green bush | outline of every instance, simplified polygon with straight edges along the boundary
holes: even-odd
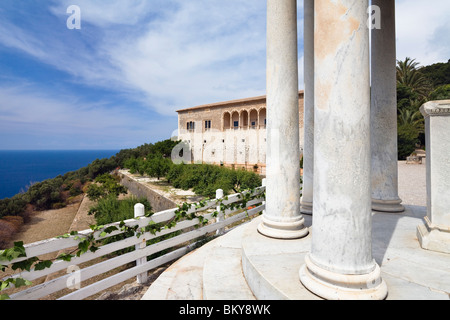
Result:
[[[170,169],[172,162],[171,160],[163,157],[163,155],[158,153],[147,160],[144,166],[145,170],[144,168],[145,173],[152,177],[156,177],[158,180],[166,175]]]
[[[146,214],[151,214],[152,209],[150,204],[146,198],[140,198],[132,197],[121,200],[118,200],[116,196],[111,194],[103,198],[101,198],[96,205],[89,210],[89,214],[94,214],[97,224],[102,225],[129,219],[134,218],[134,205],[138,203],[144,204],[146,212]]]
[[[191,188],[196,194],[212,198],[215,197],[215,193],[217,189],[222,189],[225,195],[231,192],[239,192],[248,189],[255,188],[261,186],[261,179],[259,175],[245,170],[234,170],[219,166],[204,164],[193,164],[189,165],[183,164],[178,165],[172,165],[166,176],[167,179],[174,187],[186,190]]]
[[[104,198],[109,195],[115,195],[116,197],[122,194],[127,194],[127,188],[123,186],[118,183],[117,179],[110,174],[106,173],[96,177],[95,182],[99,183],[101,184],[90,184],[87,189],[86,193],[89,199],[95,201],[101,198]]]
[[[445,100],[450,99],[450,84],[446,84],[448,85],[443,85],[436,88],[430,95],[429,100]]]
[[[416,143],[420,142],[418,138],[420,133],[413,127],[409,125],[405,124],[398,127],[398,160],[404,160],[414,152]]]
[[[46,210],[51,209],[54,203],[64,202],[61,194],[62,188],[62,180],[57,178],[55,179],[49,179],[42,182],[36,183],[29,187],[27,191],[24,195],[24,199],[29,203],[35,205],[38,210]]]
[[[17,216],[22,214],[26,207],[27,203],[23,198],[21,194],[18,194],[11,198],[8,198],[0,200],[0,218],[4,217],[5,216]]]

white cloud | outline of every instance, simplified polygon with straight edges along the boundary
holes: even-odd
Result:
[[[74,147],[68,141],[75,141],[81,147],[89,146],[93,148],[98,148],[139,145],[149,141],[153,137],[157,137],[161,140],[168,137],[176,125],[176,119],[155,119],[143,117],[140,113],[127,110],[118,105],[112,105],[108,102],[102,101],[85,103],[75,96],[41,92],[42,89],[30,84],[24,84],[19,86],[0,87],[0,134],[1,138],[0,148],[4,148],[10,144],[8,137],[11,133],[28,136],[31,144],[36,137],[45,137],[41,144],[45,145],[51,140],[57,140],[61,139],[59,147]]]
[[[126,80],[129,84],[145,93],[145,98],[151,99],[153,106],[161,113],[171,113],[181,107],[229,99],[241,98],[255,94],[261,94],[265,88],[265,6],[258,1],[248,1],[245,5],[240,1],[202,1],[182,1],[176,10],[166,14],[165,18],[148,23],[146,32],[138,38],[123,42],[116,46],[110,45],[108,49],[115,65],[121,68]]]
[[[179,108],[211,102],[263,94],[265,90],[265,3],[259,0],[249,0],[244,3],[239,0],[220,1],[216,0],[202,1],[167,0],[131,0],[126,2],[121,0],[98,1],[80,0],[76,3],[81,9],[82,29],[71,33],[61,29],[67,16],[66,9],[73,1],[65,0],[50,7],[50,11],[61,23],[57,30],[49,26],[39,32],[17,26],[10,28],[5,22],[0,24],[10,31],[8,36],[0,37],[0,42],[24,51],[28,54],[73,76],[75,81],[128,93],[131,98],[162,114],[171,115]]]
[[[450,11],[450,1],[446,0],[434,0],[430,1],[416,0],[396,0],[397,47],[397,56],[399,60],[403,60],[407,57],[413,58],[422,65],[427,65],[439,62],[446,62],[450,57],[449,37],[450,31],[450,24],[448,18],[448,14]]]
[[[46,55],[45,51],[43,50],[44,44],[38,39],[32,36],[25,30],[3,19],[0,24],[0,43],[7,47],[17,49],[26,53],[39,59],[43,59]]]

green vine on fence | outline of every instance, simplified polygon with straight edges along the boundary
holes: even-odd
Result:
[[[76,230],[57,237],[55,238],[68,238],[73,237],[74,240],[79,240],[78,245],[75,249],[68,253],[63,253],[54,259],[50,260],[42,260],[37,257],[34,257],[11,264],[10,268],[14,271],[18,270],[30,272],[33,268],[36,272],[51,267],[54,262],[59,260],[68,261],[75,257],[79,257],[83,254],[89,251],[94,252],[100,249],[99,245],[103,244],[104,237],[106,237],[114,231],[119,231],[127,237],[135,236],[138,238],[144,233],[149,232],[154,235],[163,230],[175,227],[178,222],[185,220],[191,220],[198,219],[201,226],[205,225],[210,221],[196,211],[188,213],[191,208],[200,209],[213,206],[207,204],[211,199],[206,199],[196,203],[184,203],[178,206],[178,209],[174,213],[174,217],[165,223],[156,223],[151,220],[147,226],[139,228],[138,225],[130,226],[126,225],[124,221],[121,221],[118,226],[90,225],[91,233],[80,235]],[[247,203],[253,198],[256,188],[243,191],[237,195],[239,201],[228,204],[222,203],[228,200],[228,196],[216,200],[214,205],[219,211],[215,210],[211,215],[212,218],[218,218],[219,212],[225,212],[225,210],[245,209],[247,213]],[[14,247],[0,251],[0,271],[5,272],[9,266],[3,262],[9,262],[19,258],[27,258],[26,250],[22,241],[14,242]],[[0,280],[0,292],[9,288],[27,286],[32,285],[32,282],[20,277],[11,277],[4,280]],[[6,300],[11,298],[6,294],[0,294],[0,300]],[[99,240],[94,237],[95,232],[99,232]],[[265,197],[265,192],[257,195],[264,199]],[[153,213],[149,213],[143,217],[150,217]]]

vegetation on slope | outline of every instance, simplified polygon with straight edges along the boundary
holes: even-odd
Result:
[[[31,185],[25,192],[18,194],[11,198],[0,200],[0,247],[2,247],[20,227],[22,223],[27,222],[30,212],[60,208],[70,203],[75,196],[85,194],[91,199],[98,202],[90,212],[95,215],[97,222],[101,224],[132,218],[134,204],[138,202],[145,204],[147,212],[151,212],[151,206],[146,199],[139,199],[133,198],[119,201],[117,196],[127,192],[110,173],[119,168],[128,168],[133,172],[137,172],[161,179],[167,179],[173,186],[184,189],[191,189],[199,195],[214,198],[216,189],[222,188],[226,194],[234,191],[237,192],[244,189],[257,187],[261,185],[261,178],[255,173],[204,164],[176,165],[170,159],[172,150],[179,142],[168,139],[154,144],[145,144],[135,148],[122,150],[110,158],[97,159],[84,168]]]

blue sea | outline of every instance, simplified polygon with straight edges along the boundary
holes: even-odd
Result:
[[[23,151],[6,151],[0,150],[0,199],[9,198],[22,191],[25,191],[30,184],[63,175],[67,172],[74,171],[86,166],[97,159],[110,158],[121,150],[79,150]]]

